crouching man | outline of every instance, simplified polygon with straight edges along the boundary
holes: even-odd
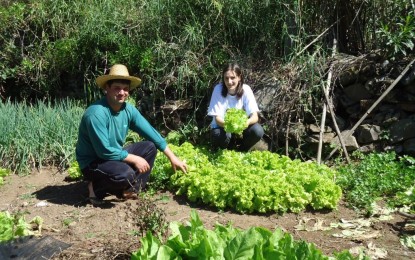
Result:
[[[88,181],[89,201],[94,205],[102,204],[105,197],[112,194],[120,198],[129,198],[144,188],[149,178],[157,153],[157,149],[161,151],[168,157],[174,170],[179,169],[183,172],[187,172],[187,165],[176,156],[169,148],[164,138],[150,124],[134,106],[126,102],[130,92],[141,84],[141,78],[130,76],[126,66],[119,64],[112,66],[108,74],[100,76],[96,79],[97,84],[105,93],[104,97],[88,107],[84,113],[80,123],[76,151],[76,158],[86,181]],[[123,147],[129,129],[136,132],[146,140]]]

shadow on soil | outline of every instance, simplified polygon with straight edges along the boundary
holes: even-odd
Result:
[[[272,211],[264,213],[256,212],[245,213],[239,212],[231,208],[219,209],[213,206],[207,205],[202,202],[191,202],[186,196],[182,195],[173,195],[173,199],[180,205],[184,205],[194,209],[205,210],[218,213],[223,212],[239,215],[245,215],[247,214],[253,216],[260,216],[269,217],[274,215],[281,216],[288,214],[298,214],[289,211],[287,212],[274,212]],[[304,213],[326,215],[333,214],[333,209],[323,209],[315,210],[309,206],[301,212]]]
[[[62,185],[57,185],[47,186],[37,191],[33,192],[33,196],[34,194],[38,200],[43,200],[55,204],[78,205],[86,204],[87,192],[87,182],[68,182],[68,184]]]
[[[81,181],[77,181],[73,182],[68,182],[68,184],[60,185],[47,186],[37,191],[33,192],[37,199],[40,200],[46,201],[50,203],[61,205],[84,206],[90,203],[88,199],[88,192],[87,182]],[[110,208],[116,205],[112,202],[114,202],[114,200],[106,199],[102,205],[94,205],[95,207],[106,208]]]

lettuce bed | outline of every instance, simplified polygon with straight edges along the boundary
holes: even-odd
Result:
[[[157,175],[168,175],[171,188],[175,189],[178,195],[186,195],[190,201],[203,203],[221,209],[230,208],[242,213],[264,212],[276,212],[283,213],[288,211],[299,212],[310,206],[314,209],[335,209],[342,195],[341,188],[333,182],[336,172],[325,165],[320,165],[310,162],[302,162],[298,160],[292,160],[288,157],[267,151],[244,153],[228,150],[223,150],[213,154],[201,148],[197,148],[189,143],[185,143],[180,146],[169,145],[171,149],[182,159],[186,161],[190,169],[186,175],[180,171],[173,173],[170,163],[165,156],[156,156],[156,166],[153,171],[154,178],[158,179]]]

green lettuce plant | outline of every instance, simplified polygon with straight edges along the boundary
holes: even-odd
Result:
[[[81,170],[77,161],[73,161],[68,169],[68,174],[70,179],[73,180],[80,180],[82,177],[83,176]]]
[[[340,187],[334,183],[335,171],[324,165],[296,160],[292,160],[288,157],[266,151],[256,151],[248,153],[244,153],[228,150],[224,150],[213,154],[203,148],[198,148],[188,143],[184,143],[180,146],[170,146],[175,153],[188,163],[189,169],[185,175],[180,171],[172,172],[170,162],[163,156],[157,156],[152,178],[163,176],[168,179],[168,186],[176,191],[176,193],[186,195],[190,201],[203,203],[221,209],[230,208],[242,213],[261,212],[299,212],[310,206],[315,209],[335,209],[342,194]]]
[[[239,135],[241,135],[244,130],[246,129],[247,125],[247,120],[248,118],[244,110],[241,109],[231,108],[226,111],[226,113],[224,119],[225,123],[224,124],[224,130],[228,133],[233,133]]]
[[[0,214],[0,242],[5,242],[21,236],[26,236],[40,234],[41,230],[41,227],[43,223],[43,219],[38,216],[34,218],[29,222],[26,222],[23,213],[11,214],[7,211],[2,211]],[[34,229],[32,224],[34,224]]]
[[[312,260],[325,259],[369,259],[365,256],[353,257],[347,250],[340,253],[335,253],[333,257],[325,256],[314,244],[295,240],[289,233],[284,233],[281,229],[277,229],[273,232],[265,228],[259,227],[252,227],[246,230],[241,230],[228,225],[216,224],[215,230],[208,230],[204,226],[196,211],[192,211],[189,225],[184,225],[178,222],[172,222],[170,225],[171,235],[164,243],[149,232],[141,240],[142,247],[131,255],[131,260],[146,259],[255,259],[259,260],[272,259],[308,259]]]
[[[10,170],[3,168],[0,167],[0,184],[1,186],[4,182],[4,179],[3,178],[9,175],[11,172]]]

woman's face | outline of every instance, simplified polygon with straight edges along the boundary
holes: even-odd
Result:
[[[232,95],[236,93],[237,88],[241,79],[233,70],[228,70],[223,74],[225,84],[228,90],[228,93]]]

